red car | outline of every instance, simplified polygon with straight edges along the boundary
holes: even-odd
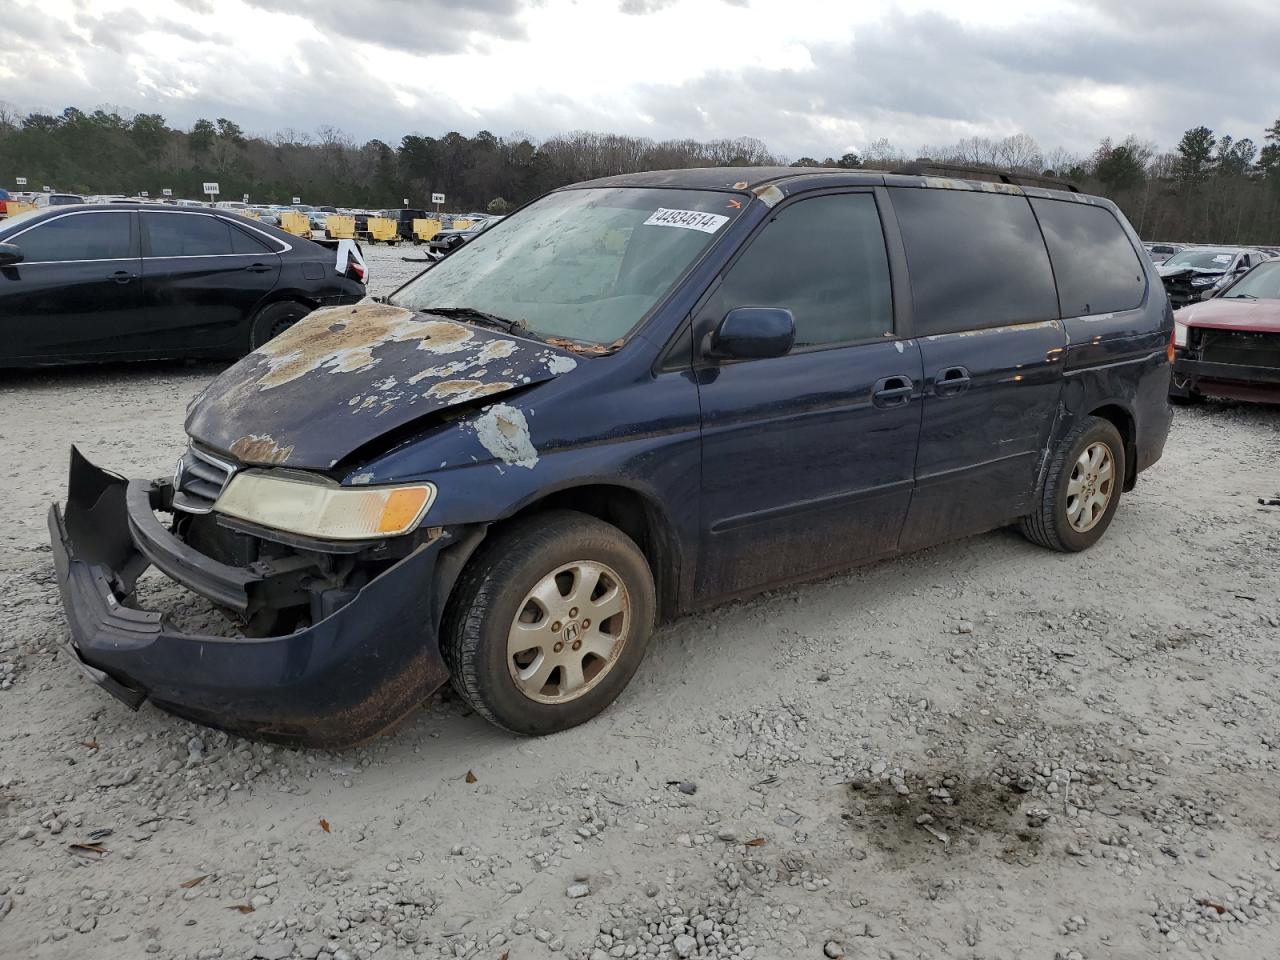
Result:
[[[1185,307],[1175,313],[1175,359],[1170,394],[1173,400],[1191,401],[1206,394],[1243,400],[1280,403],[1280,259],[1260,263],[1211,299]]]

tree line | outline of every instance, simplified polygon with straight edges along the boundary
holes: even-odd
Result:
[[[789,159],[772,153],[762,141],[748,137],[710,141],[668,140],[579,131],[540,140],[519,132],[502,137],[483,130],[470,137],[455,131],[436,137],[409,133],[395,147],[376,138],[360,144],[332,125],[310,132],[288,128],[269,137],[249,135],[231,118],[199,119],[188,129],[172,128],[162,115],[102,107],[89,112],[71,106],[58,113],[26,112],[0,101],[0,185],[12,189],[15,176],[26,176],[30,190],[47,185],[66,192],[135,194],[171,188],[175,196],[200,197],[203,181],[218,181],[225,199],[247,194],[254,203],[289,203],[294,195],[309,203],[364,208],[427,206],[431,193],[445,193],[448,209],[502,212],[564,184],[621,173],[701,166],[791,165],[891,169],[911,164],[944,163],[1062,179],[1116,201],[1144,237],[1195,242],[1280,244],[1280,118],[1256,140],[1217,133],[1205,126],[1191,128],[1169,152],[1134,136],[1103,139],[1091,154],[1082,156],[1060,149],[1046,152],[1026,133],[1000,138],[971,137],[948,145],[924,145],[910,155],[883,138],[839,157]]]

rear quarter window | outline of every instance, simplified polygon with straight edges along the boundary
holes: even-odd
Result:
[[[1026,197],[985,192],[924,188],[893,188],[890,192],[903,237],[910,273],[916,335],[924,336],[1054,319],[1060,314],[1051,266],[1037,222]]]
[[[1054,269],[1063,316],[1072,317],[1134,309],[1142,303],[1146,290],[1145,271],[1135,249],[1114,215],[1107,208],[1084,203],[1033,198],[1031,203],[1043,231]]]

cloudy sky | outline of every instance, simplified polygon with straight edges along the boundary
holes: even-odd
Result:
[[[1033,0],[1019,5],[991,0],[551,0],[4,0],[0,14],[0,98],[24,109],[111,105],[164,114],[174,126],[187,126],[198,116],[229,116],[254,134],[333,125],[360,140],[377,137],[394,144],[407,132],[523,131],[538,137],[575,129],[703,139],[753,135],[787,156],[839,154],[884,136],[906,151],[969,137],[1031,133],[1043,147],[1088,151],[1101,136],[1135,133],[1168,149],[1189,125],[1256,139],[1280,114],[1280,3],[1271,0]]]

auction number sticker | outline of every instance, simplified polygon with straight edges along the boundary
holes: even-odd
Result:
[[[658,208],[643,224],[696,230],[708,233],[714,233],[730,219],[726,216],[689,210]]]

